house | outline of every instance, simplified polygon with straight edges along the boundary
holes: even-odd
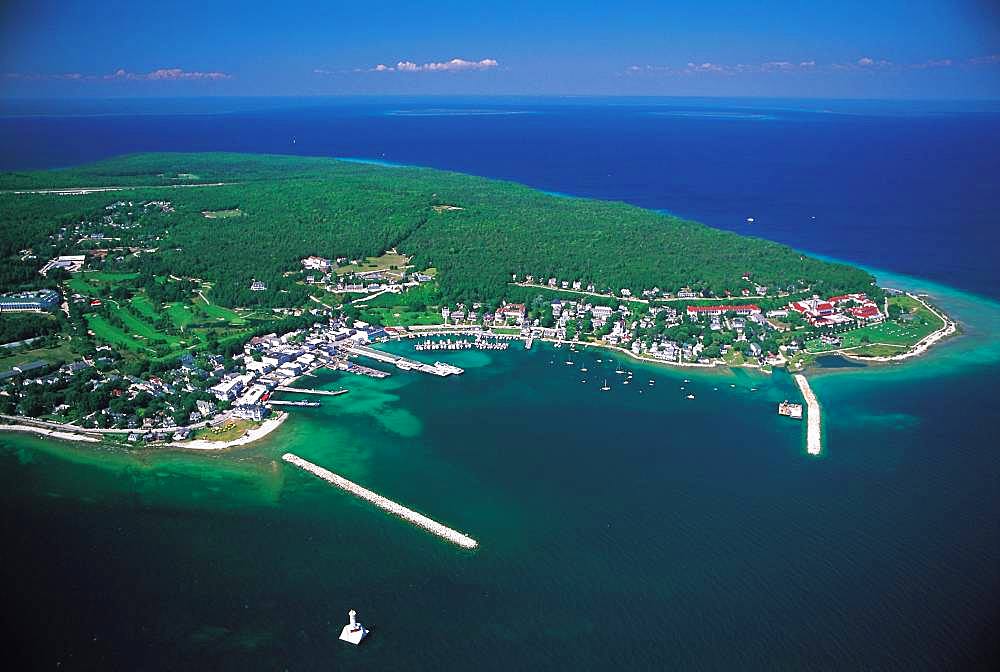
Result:
[[[267,287],[265,283],[254,279],[251,284],[250,289],[252,291],[266,291]]]
[[[210,392],[215,395],[217,399],[229,401],[233,400],[243,389],[245,382],[243,376],[237,376],[226,380],[225,380],[210,388]]]
[[[326,272],[332,267],[332,262],[328,259],[316,256],[310,256],[301,260],[303,267],[307,270],[314,270]]]
[[[594,319],[598,319],[602,321],[606,321],[613,314],[613,309],[609,306],[594,306],[591,310]]]
[[[507,304],[501,308],[501,312],[502,316],[509,319],[523,320],[526,313],[525,304]]]
[[[268,410],[266,406],[259,404],[245,404],[234,406],[233,411],[233,415],[240,418],[256,421],[261,421],[268,415]]]

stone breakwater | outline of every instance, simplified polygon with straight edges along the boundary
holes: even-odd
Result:
[[[805,376],[801,374],[796,374],[795,379],[807,404],[807,453],[814,455],[818,455],[821,451],[821,413],[819,403],[808,382]]]
[[[380,508],[463,548],[475,549],[479,542],[466,535],[441,524],[423,515],[390,500],[343,477],[291,453],[286,453],[281,457],[284,461],[308,472],[343,490],[369,502]]]

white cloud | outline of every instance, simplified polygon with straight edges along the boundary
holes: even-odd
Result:
[[[381,63],[371,68],[369,72],[448,72],[483,71],[496,68],[499,64],[497,60],[488,58],[477,61],[471,61],[459,58],[455,58],[449,61],[439,62],[431,62],[420,64],[410,61],[399,61],[394,66]]]
[[[204,72],[200,71],[187,71],[180,68],[163,68],[144,73],[136,73],[120,68],[113,73],[102,77],[106,80],[166,81],[189,80],[217,80],[230,79],[231,75],[217,71]]]

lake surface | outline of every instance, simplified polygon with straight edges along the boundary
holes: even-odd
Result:
[[[81,669],[499,669],[938,669],[983,666],[991,652],[1000,592],[1000,461],[995,448],[996,382],[1000,369],[1000,305],[948,284],[1000,296],[992,258],[997,208],[995,111],[916,107],[803,109],[810,105],[609,105],[539,105],[536,101],[421,103],[250,105],[221,114],[216,102],[90,103],[85,115],[8,102],[0,126],[0,157],[10,167],[61,165],[125,151],[214,149],[316,153],[430,165],[513,179],[564,193],[620,198],[743,231],[751,215],[761,235],[873,266],[884,283],[927,292],[961,322],[963,335],[904,365],[820,370],[811,383],[824,408],[824,455],[806,456],[803,424],[776,415],[777,402],[798,396],[792,379],[781,373],[673,371],[626,362],[635,377],[625,386],[605,352],[569,353],[545,346],[504,352],[412,353],[464,366],[464,376],[444,379],[399,371],[382,381],[331,374],[315,382],[352,391],[300,410],[266,443],[221,455],[103,451],[0,433],[0,513],[8,549],[2,567],[11,630],[39,667]],[[478,551],[465,552],[279,462],[288,449],[479,539]],[[374,633],[359,649],[336,641],[350,607]],[[810,226],[803,218],[838,212],[833,223]],[[472,108],[531,114],[466,114]],[[912,270],[937,282],[890,273]]]
[[[648,208],[665,209],[715,226],[784,242],[802,249],[931,279],[1000,299],[1000,278],[992,263],[1000,243],[1000,103],[863,102],[859,101],[645,98],[633,99],[507,98],[466,99],[378,98],[77,100],[73,101],[0,100],[0,170],[55,167],[82,163],[118,154],[145,151],[239,151],[364,158],[427,166],[521,182],[544,190],[630,202]]]

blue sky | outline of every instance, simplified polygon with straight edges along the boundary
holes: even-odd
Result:
[[[879,98],[1000,98],[1000,9],[994,0],[786,2],[759,0],[752,2],[501,2],[251,2],[61,2],[9,0],[0,4],[0,95],[62,97],[230,95],[465,94],[765,96]]]

